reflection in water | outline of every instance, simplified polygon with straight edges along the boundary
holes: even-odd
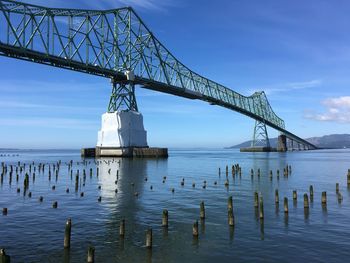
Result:
[[[304,214],[305,222],[307,223],[309,220],[309,208],[304,208]]]
[[[261,219],[260,222],[260,232],[261,240],[264,240],[264,219]]]
[[[230,241],[233,241],[234,237],[235,227],[233,226],[229,226],[229,233]]]
[[[201,218],[203,219],[200,219],[201,233],[201,234],[205,234],[205,227],[206,229],[205,223],[205,219]]]
[[[289,218],[288,213],[284,213],[284,223],[287,228],[288,226]]]

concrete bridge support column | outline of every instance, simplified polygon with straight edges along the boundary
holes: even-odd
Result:
[[[277,150],[281,152],[283,152],[287,151],[287,139],[286,135],[282,134],[278,136],[278,145]]]

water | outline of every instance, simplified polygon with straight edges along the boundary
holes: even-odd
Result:
[[[43,174],[36,172],[35,184],[30,178],[29,190],[32,194],[32,198],[23,195],[23,184],[24,174],[20,175],[18,184],[14,172],[11,185],[7,173],[0,187],[0,208],[8,207],[8,215],[0,215],[0,245],[11,257],[12,262],[85,262],[89,245],[94,245],[96,262],[292,262],[308,261],[317,262],[346,262],[350,255],[348,247],[350,232],[350,193],[346,186],[346,176],[350,163],[350,150],[331,150],[279,153],[240,153],[235,150],[171,150],[169,159],[114,159],[103,159],[99,165],[100,175],[96,177],[96,166],[92,158],[85,167],[81,162],[79,151],[6,151],[12,155],[0,157],[0,161],[8,164],[27,163],[55,163],[62,160],[57,183],[54,176],[48,181],[48,166]],[[205,201],[207,220],[199,225],[199,240],[192,238],[192,225],[199,217],[199,203]],[[64,226],[67,218],[72,218],[72,238],[70,252],[63,249]],[[262,223],[257,216],[253,197],[255,191],[261,192],[264,200],[264,219]],[[78,192],[74,192],[74,178],[77,169],[87,170],[86,183]],[[227,223],[227,197],[233,195],[235,227],[231,229]],[[309,213],[305,215],[303,205],[303,194],[308,193],[311,183],[314,187],[314,200],[310,205]],[[153,230],[153,250],[145,249],[145,232],[151,226]],[[169,229],[161,228],[162,209],[169,209]],[[119,222],[123,217],[126,221],[126,235],[123,241],[119,236]],[[242,168],[242,176],[231,176],[231,164],[239,163]],[[340,183],[340,191],[344,198],[342,203],[338,203],[335,187],[336,182]],[[283,199],[286,195],[289,200],[289,213],[287,218],[283,211]],[[283,169],[287,164],[292,166],[292,174],[287,178],[283,176]],[[327,191],[327,207],[323,209],[321,202],[321,191]],[[261,176],[251,180],[250,168],[261,170]],[[278,210],[274,201],[274,190],[279,188],[280,202]],[[225,167],[229,164],[229,188],[225,187]],[[74,159],[72,181],[66,164]],[[298,201],[293,203],[292,190],[298,191]],[[58,209],[51,208],[53,201],[58,201]],[[281,171],[280,179],[275,178],[277,168]],[[269,179],[269,170],[273,170],[273,181]],[[206,189],[201,188],[204,180],[208,181]],[[119,173],[118,185],[115,184],[117,169]],[[89,175],[89,168],[93,168],[93,177]],[[41,204],[38,200],[39,196],[45,197]],[[179,185],[185,177],[185,186]],[[21,193],[17,193],[16,188],[21,187]],[[103,202],[96,201],[100,195]],[[221,177],[217,174],[221,166]],[[80,197],[80,192],[84,192],[84,197]],[[71,192],[66,193],[67,186]],[[192,188],[193,181],[197,185]],[[166,180],[162,183],[164,175]]]

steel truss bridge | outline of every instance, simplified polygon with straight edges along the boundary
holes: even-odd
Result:
[[[131,7],[103,11],[97,10],[88,10],[49,8],[7,0],[0,0],[0,55],[48,65],[100,76],[110,78],[113,86],[108,111],[113,112],[117,110],[138,110],[135,95],[135,85],[139,85],[144,88],[187,98],[203,100],[213,105],[218,105],[243,114],[256,120],[252,146],[269,146],[266,125],[278,130],[283,136],[300,148],[307,149],[317,149],[314,145],[286,130],[284,121],[276,115],[269,103],[264,92],[256,92],[250,96],[244,96],[216,82],[202,76],[192,71],[173,56],[169,50],[158,40]]]

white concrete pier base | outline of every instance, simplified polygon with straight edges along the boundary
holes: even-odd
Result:
[[[98,133],[97,147],[102,148],[119,148],[138,147],[142,148],[148,147],[147,142],[147,133],[143,125],[143,117],[141,113],[133,111],[118,111],[111,113],[107,112],[102,115],[102,124],[101,129]]]

